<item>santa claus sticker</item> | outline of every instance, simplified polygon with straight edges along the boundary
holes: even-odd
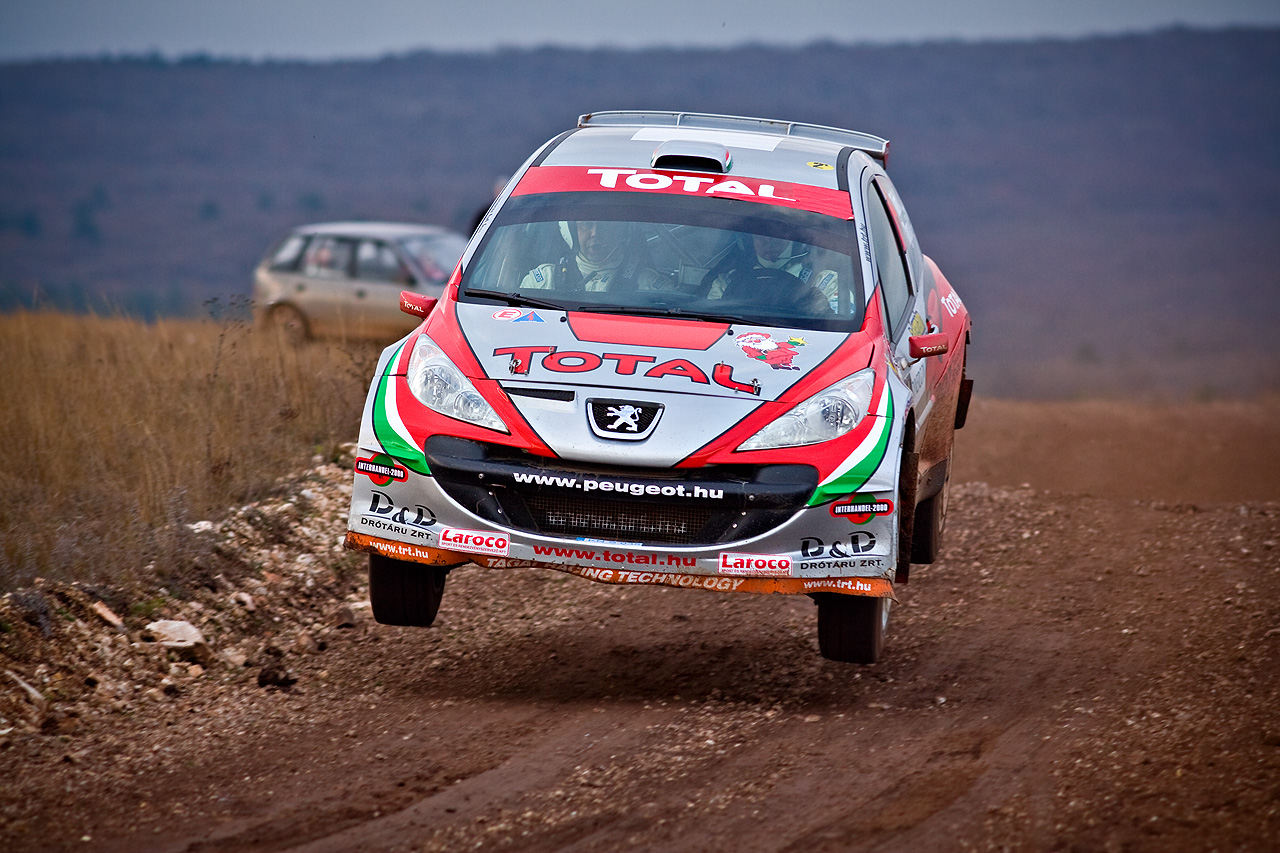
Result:
[[[806,342],[801,337],[789,336],[785,341],[775,340],[767,333],[752,332],[739,335],[735,338],[735,342],[748,357],[762,361],[775,370],[798,370],[802,368],[791,364],[800,347],[805,346]]]

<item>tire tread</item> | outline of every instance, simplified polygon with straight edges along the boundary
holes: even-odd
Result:
[[[887,599],[831,593],[814,595],[818,608],[818,633],[820,652],[828,660],[872,665],[878,661],[883,647],[885,619],[884,607],[888,607]]]
[[[405,562],[377,554],[370,554],[369,569],[369,594],[375,621],[381,624],[420,627],[429,627],[435,620],[444,590],[448,569]]]

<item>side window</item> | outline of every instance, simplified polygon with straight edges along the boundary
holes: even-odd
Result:
[[[346,278],[349,274],[353,245],[351,241],[332,237],[321,236],[313,238],[306,251],[304,258],[303,271],[305,275],[323,278]]]
[[[269,268],[273,270],[288,271],[296,269],[307,238],[301,235],[291,235],[280,243],[271,256]]]
[[[363,280],[402,284],[409,282],[409,277],[395,253],[388,245],[379,241],[364,240],[358,245],[356,257],[356,278]]]
[[[912,283],[918,284],[923,266],[923,260],[912,224],[905,207],[896,189],[887,176],[878,176],[875,181],[876,185],[882,193],[898,231],[901,244],[906,247],[908,265]]]
[[[868,222],[875,259],[886,308],[886,319],[890,338],[897,340],[905,322],[905,316],[910,300],[910,286],[903,255],[887,209],[878,189],[873,187],[867,195]]]

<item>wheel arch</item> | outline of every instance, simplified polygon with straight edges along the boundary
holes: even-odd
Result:
[[[294,302],[288,299],[282,299],[266,305],[262,315],[265,326],[270,327],[278,323],[276,318],[281,310],[294,312],[301,325],[301,340],[311,340],[315,335],[312,318],[299,306]]]

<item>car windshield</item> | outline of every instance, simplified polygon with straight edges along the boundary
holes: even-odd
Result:
[[[680,198],[667,195],[592,192],[542,194],[513,197],[504,205],[467,268],[460,292],[460,299],[645,316],[680,316],[812,329],[855,330],[862,326],[864,304],[853,222],[806,211],[733,199]]]
[[[466,240],[459,235],[451,234],[442,234],[437,236],[423,237],[410,237],[402,240],[401,245],[432,283],[443,283],[453,270],[466,247]]]

